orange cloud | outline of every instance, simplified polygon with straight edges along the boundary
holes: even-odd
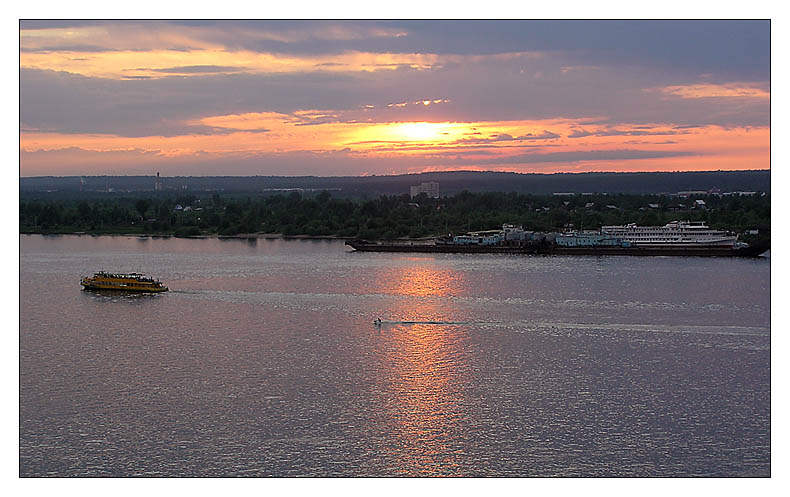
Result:
[[[353,51],[334,55],[302,56],[246,51],[228,51],[221,48],[206,48],[187,50],[166,50],[75,51],[71,50],[20,53],[20,67],[43,70],[63,71],[85,76],[114,79],[135,78],[161,78],[171,76],[190,76],[195,74],[179,68],[220,67],[226,72],[266,73],[376,71],[397,69],[404,66],[416,69],[429,69],[451,63],[473,63],[486,59],[497,60],[520,57],[538,57],[536,53],[512,53],[480,56],[476,55],[441,55],[426,53],[374,53]]]
[[[227,34],[226,28],[205,26],[198,30],[170,25],[165,27],[155,23],[121,23],[102,26],[20,30],[20,67],[44,70],[63,71],[85,76],[115,79],[134,78],[161,78],[169,76],[194,76],[194,68],[222,68],[224,72],[279,73],[316,71],[329,72],[393,70],[404,66],[416,69],[427,69],[451,63],[472,63],[488,60],[503,60],[543,56],[537,52],[519,52],[477,55],[418,53],[381,53],[350,51],[319,55],[294,55],[229,48],[214,39],[223,39]],[[291,29],[273,30],[236,27],[237,35],[249,40],[273,41],[288,43],[310,40],[356,40],[370,38],[396,38],[408,34],[403,30],[371,25],[348,25],[324,23],[309,27],[295,27]]]
[[[20,29],[20,46],[24,51],[49,50],[56,46],[99,46],[112,51],[165,49],[173,46],[192,49],[224,49],[224,45],[216,40],[227,38],[228,26],[206,24],[199,28],[159,23],[126,21],[101,25],[60,28]],[[396,38],[408,35],[406,30],[373,25],[355,24],[315,23],[309,26],[294,25],[289,27],[282,26],[278,29],[271,29],[264,26],[258,26],[254,28],[238,25],[233,26],[232,31],[236,36],[249,40],[264,41],[274,41],[282,43],[296,43],[311,40],[322,40],[343,41],[382,38]]]
[[[176,75],[189,76],[189,72],[176,70],[185,67],[211,67],[236,68],[239,72],[264,73],[278,73],[316,71],[330,72],[391,70],[403,66],[419,69],[431,68],[439,62],[439,56],[431,54],[402,54],[354,52],[328,56],[293,56],[245,51],[227,51],[218,49],[184,51],[170,50],[99,52],[76,52],[72,51],[20,53],[20,67],[44,70],[63,71],[85,76],[115,79],[132,78],[159,78]]]
[[[749,128],[727,128],[715,126],[680,128],[664,125],[619,126],[615,129],[586,122],[584,135],[578,138],[579,121],[563,120],[480,122],[406,122],[386,123],[332,122],[303,126],[305,116],[323,116],[327,112],[312,110],[293,115],[270,112],[206,117],[190,123],[224,130],[208,138],[204,135],[128,137],[108,135],[68,135],[53,133],[23,132],[20,137],[21,149],[27,153],[54,151],[77,148],[101,155],[136,151],[152,158],[173,158],[182,161],[302,153],[317,154],[314,160],[341,150],[359,159],[386,160],[409,159],[409,168],[440,170],[481,167],[485,169],[508,171],[601,171],[744,169],[766,169],[770,167],[770,131],[769,127]],[[22,175],[36,174],[26,167],[36,168],[34,161],[29,166],[23,165]]]
[[[713,98],[743,98],[766,99],[770,99],[770,92],[762,88],[762,85],[754,83],[739,83],[718,84],[709,84],[679,85],[647,90],[650,91],[658,91],[669,96],[674,96],[686,99]]]

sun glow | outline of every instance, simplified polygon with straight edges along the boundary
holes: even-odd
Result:
[[[424,122],[403,122],[399,123],[389,123],[360,126],[349,129],[349,133],[339,137],[347,143],[358,144],[378,142],[385,143],[410,144],[420,144],[429,145],[453,142],[462,138],[470,133],[470,125],[466,123],[456,123],[444,122],[440,123]]]
[[[408,141],[436,141],[442,137],[441,135],[443,128],[442,124],[423,122],[415,122],[411,123],[404,123],[396,126],[395,133],[398,134]]]
[[[150,168],[159,167],[163,160],[200,161],[246,160],[255,156],[278,163],[282,161],[282,154],[331,160],[343,154],[351,162],[402,159],[413,172],[465,168],[526,172],[587,171],[600,170],[602,160],[595,151],[614,154],[614,158],[605,159],[607,168],[614,171],[665,170],[753,169],[770,164],[770,128],[679,127],[657,123],[651,126],[624,124],[612,127],[585,120],[562,120],[475,122],[430,122],[424,121],[364,122],[364,111],[337,111],[310,109],[290,113],[260,112],[208,116],[182,122],[184,133],[171,136],[125,136],[105,134],[60,134],[29,129],[20,133],[20,150],[24,155],[26,174],[54,175],[64,163],[82,164],[73,170],[84,175],[83,167],[95,168],[111,162],[117,164],[125,161]],[[618,150],[638,149],[642,156],[617,160]],[[673,150],[696,152],[675,157],[661,154]],[[221,130],[208,141],[202,131],[206,129]]]

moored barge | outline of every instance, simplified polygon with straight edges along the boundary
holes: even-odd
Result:
[[[504,224],[501,230],[471,232],[464,235],[451,235],[435,239],[432,243],[410,241],[392,242],[353,240],[345,243],[358,251],[369,252],[457,253],[481,253],[567,255],[601,255],[757,257],[770,249],[770,240],[764,239],[749,244],[738,241],[737,236],[720,230],[711,229],[702,222],[675,221],[664,226],[643,227],[632,224],[621,226],[604,226],[600,231],[569,231],[562,233],[544,233],[525,231],[519,226]]]
[[[565,247],[549,243],[505,246],[489,245],[485,246],[441,244],[416,244],[412,245],[401,243],[372,242],[363,240],[350,240],[345,243],[360,252],[440,253],[514,254],[537,255],[620,255],[643,256],[696,256],[757,257],[769,249],[769,245],[755,245],[732,247],[659,247],[619,246],[585,246]]]

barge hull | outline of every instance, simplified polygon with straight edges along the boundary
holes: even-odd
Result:
[[[368,252],[397,252],[420,253],[484,253],[507,254],[538,254],[538,247],[498,246],[441,245],[424,245],[388,244],[345,242],[357,251]]]
[[[93,291],[106,291],[132,293],[160,293],[168,291],[167,287],[156,288],[134,287],[129,286],[125,287],[108,285],[87,285],[83,284],[83,289]]]
[[[678,247],[656,248],[624,247],[576,247],[572,248],[560,247],[550,249],[544,253],[550,254],[565,255],[620,255],[643,256],[693,256],[698,257],[702,256],[707,257],[755,257],[761,255],[758,253],[753,253],[746,248],[739,249],[735,249],[727,247],[712,247],[706,248],[696,247],[688,248]]]
[[[655,248],[633,247],[561,247],[546,245],[522,246],[477,246],[444,244],[430,245],[416,245],[380,243],[357,241],[349,241],[345,243],[358,251],[365,252],[435,253],[524,254],[547,255],[617,255],[640,256],[681,256],[756,257],[768,250],[769,246],[752,246],[736,249],[728,247],[677,247]]]

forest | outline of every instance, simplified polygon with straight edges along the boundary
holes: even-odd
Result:
[[[601,225],[633,223],[644,225],[662,225],[674,220],[706,221],[711,227],[737,232],[759,229],[762,233],[770,230],[770,194],[680,197],[665,195],[606,194],[586,195],[539,195],[495,192],[475,193],[464,191],[458,194],[435,199],[422,195],[411,199],[408,195],[380,196],[372,200],[335,198],[327,190],[312,194],[293,192],[287,194],[255,195],[208,193],[202,194],[172,194],[163,192],[66,194],[20,193],[20,233],[43,233],[136,234],[190,236],[229,236],[257,233],[375,239],[417,238],[499,228],[504,223],[512,223],[533,231],[560,231],[570,229],[598,229]]]
[[[410,192],[410,186],[429,181],[439,182],[441,195],[449,196],[464,192],[514,192],[524,194],[551,194],[555,192],[596,193],[664,194],[690,190],[749,191],[771,192],[771,175],[769,170],[746,170],[740,171],[636,172],[605,172],[544,174],[484,171],[454,171],[396,175],[333,177],[301,176],[290,177],[274,176],[239,176],[161,177],[162,189],[169,193],[177,193],[184,189],[194,192],[246,193],[254,195],[269,191],[296,189],[317,193],[325,189],[336,196],[341,195],[345,198],[373,199],[383,195],[398,195]],[[140,192],[153,190],[156,180],[154,176],[74,176],[70,177],[20,177],[20,192],[68,191],[72,192],[125,191]]]

